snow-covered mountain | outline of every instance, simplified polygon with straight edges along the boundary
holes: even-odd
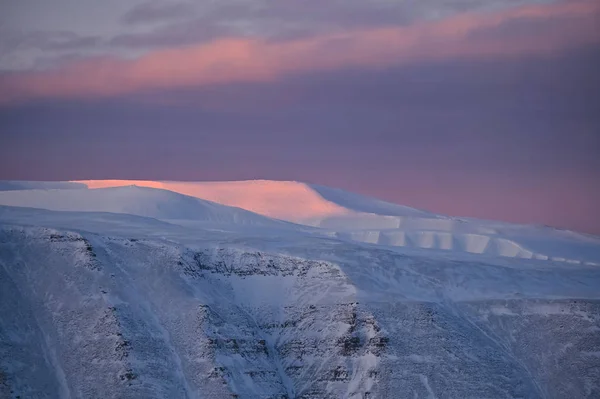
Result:
[[[41,398],[514,398],[592,398],[600,396],[600,271],[599,238],[550,228],[451,218],[318,186],[262,181],[227,183],[147,183],[142,187],[106,188],[106,182],[93,184],[40,187],[33,182],[10,182],[0,194],[0,324],[0,397]],[[506,250],[468,250],[459,238],[471,235],[489,238],[484,248],[515,245],[533,255],[509,257]],[[380,237],[405,235],[404,242],[367,238],[377,232]],[[448,233],[450,245],[426,245],[428,233],[437,244]]]

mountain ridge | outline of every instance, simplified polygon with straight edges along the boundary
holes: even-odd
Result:
[[[153,217],[167,221],[178,219],[179,224],[192,225],[198,221],[212,222],[224,226],[228,223],[253,225],[293,230],[312,229],[313,233],[345,240],[358,241],[375,245],[443,251],[456,251],[493,256],[525,258],[594,265],[600,264],[600,240],[571,231],[528,225],[445,216],[375,199],[333,188],[290,181],[256,180],[232,182],[166,182],[119,180],[67,182],[76,185],[64,190],[40,190],[0,191],[0,204],[9,205],[31,206],[56,210],[115,211]],[[114,207],[107,209],[107,203],[76,200],[80,197],[98,196],[102,193],[117,193],[121,190],[137,190],[153,194],[148,198],[131,198],[124,205],[121,197],[109,198]],[[201,209],[190,209],[187,213],[180,209],[185,203],[200,201],[207,207],[221,209],[212,216]],[[51,194],[63,198],[62,207],[46,198]],[[169,195],[171,199],[160,202],[154,197]],[[35,187],[35,182],[20,182],[27,188]],[[43,188],[49,183],[42,183]]]

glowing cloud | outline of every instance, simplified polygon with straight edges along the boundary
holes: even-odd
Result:
[[[377,68],[424,60],[432,60],[463,56],[480,57],[549,53],[581,45],[600,42],[600,3],[593,0],[579,0],[545,5],[527,6],[489,14],[464,14],[442,20],[418,23],[405,27],[353,31],[285,42],[269,42],[256,39],[238,38],[221,39],[208,44],[150,52],[134,60],[104,59],[90,59],[65,65],[53,70],[6,74],[0,77],[0,103],[39,98],[86,96],[112,96],[144,90],[166,89],[240,82],[251,82],[273,80],[289,74],[345,68]],[[516,37],[501,27],[524,22],[535,24],[536,29],[526,29]]]

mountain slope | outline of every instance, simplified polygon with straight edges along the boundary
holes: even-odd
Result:
[[[58,189],[44,190],[22,190],[0,191],[0,204],[4,205],[37,208],[60,211],[101,212],[121,213],[160,219],[169,219],[229,224],[254,225],[281,227],[284,223],[258,215],[242,209],[225,206],[219,204],[161,189],[133,186],[98,189],[76,189],[62,190]]]
[[[600,324],[600,268],[506,261],[500,265],[472,260],[452,261],[433,253],[431,258],[325,239],[281,239],[281,243],[258,242],[267,249],[252,249],[256,241],[242,233],[234,237],[214,235],[211,242],[198,243],[193,232],[184,245],[177,243],[177,236],[149,238],[135,227],[125,233],[106,237],[107,228],[97,221],[85,232],[5,225],[0,228],[0,370],[3,388],[11,397],[244,398],[393,398],[401,391],[408,397],[463,397],[592,398],[599,394],[600,369],[597,365]],[[131,216],[114,214],[110,218],[124,218],[129,225]]]
[[[0,191],[24,190],[43,189],[45,190],[50,189],[79,189],[86,188],[86,185],[82,183],[68,182],[52,181],[48,182],[38,181],[0,181]]]
[[[433,218],[437,216],[436,214],[401,205],[395,204],[353,193],[339,189],[313,184],[309,184],[308,186],[321,196],[325,200],[332,202],[349,210],[357,212],[379,215],[396,216],[401,216],[426,217]]]

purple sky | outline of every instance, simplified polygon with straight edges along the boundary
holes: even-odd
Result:
[[[0,179],[45,180],[97,179],[200,180],[278,179],[307,181],[341,188],[447,214],[553,225],[600,234],[600,22],[597,2],[456,1],[236,1],[217,7],[195,2],[157,1],[96,2],[57,0],[53,13],[42,13],[48,2],[8,0],[0,3],[0,139]]]

